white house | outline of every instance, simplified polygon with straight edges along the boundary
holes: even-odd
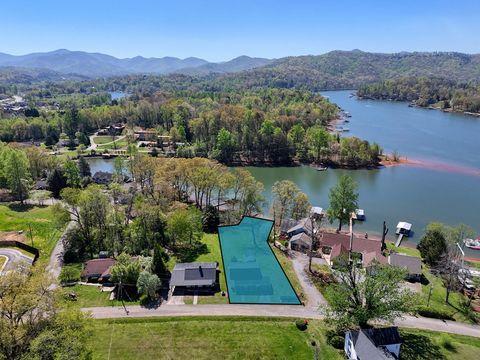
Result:
[[[381,360],[398,359],[399,357],[401,345],[403,341],[398,331],[398,327],[388,327],[390,328],[364,329],[347,331],[345,335],[345,342],[344,349],[348,359],[353,360]]]

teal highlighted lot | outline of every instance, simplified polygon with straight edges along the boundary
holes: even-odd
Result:
[[[299,299],[268,243],[268,239],[274,223],[269,220],[251,217],[244,217],[238,225],[219,227],[219,234],[222,256],[224,265],[229,298],[230,303],[239,304],[301,304]]]

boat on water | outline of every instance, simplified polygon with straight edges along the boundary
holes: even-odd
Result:
[[[364,221],[365,219],[365,211],[362,209],[356,209],[354,213],[352,214],[352,218],[355,220]]]
[[[314,168],[318,171],[326,171],[328,168],[322,165],[318,166],[317,166]]]
[[[465,246],[471,249],[476,250],[480,250],[480,237],[476,239],[465,239],[464,242]]]

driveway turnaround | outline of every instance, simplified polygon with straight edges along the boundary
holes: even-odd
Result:
[[[128,313],[126,313],[124,308],[120,306],[84,308],[81,311],[89,313],[96,319],[119,318],[167,317],[194,316],[248,316],[273,317],[286,317],[308,319],[321,319],[323,318],[318,309],[309,307],[290,305],[258,305],[236,304],[206,304],[202,305],[161,305],[160,307],[151,309],[139,306],[126,306]],[[480,326],[471,325],[458,322],[424,318],[419,318],[411,316],[405,316],[404,318],[395,321],[395,325],[400,327],[422,329],[426,330],[443,332],[476,337],[480,337]]]
[[[22,252],[14,248],[0,248],[0,255],[7,258],[6,262],[1,270],[0,274],[5,273],[14,269],[16,263],[19,264],[23,264],[29,266],[31,266],[33,262],[33,258],[23,254]]]
[[[299,305],[300,301],[289,280],[268,243],[268,239],[274,223],[270,220],[252,217],[243,217],[238,225],[219,227],[219,236],[230,304],[290,304]]]

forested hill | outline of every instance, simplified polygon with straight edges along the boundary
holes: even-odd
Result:
[[[480,113],[480,85],[469,83],[461,83],[451,80],[432,78],[421,78],[409,77],[375,83],[361,86],[358,90],[357,95],[363,98],[414,102],[416,106],[427,107],[432,106],[441,108],[445,110],[450,109],[454,111]]]
[[[355,50],[353,51],[335,51],[317,56],[304,56],[281,58],[266,66],[233,74],[221,76],[209,82],[219,87],[244,88],[267,87],[294,88],[301,88],[315,91],[330,89],[356,89],[362,85],[395,78],[411,76],[420,77],[438,77],[460,81],[480,81],[480,54],[473,55],[457,53],[405,53],[389,54],[371,53]]]

